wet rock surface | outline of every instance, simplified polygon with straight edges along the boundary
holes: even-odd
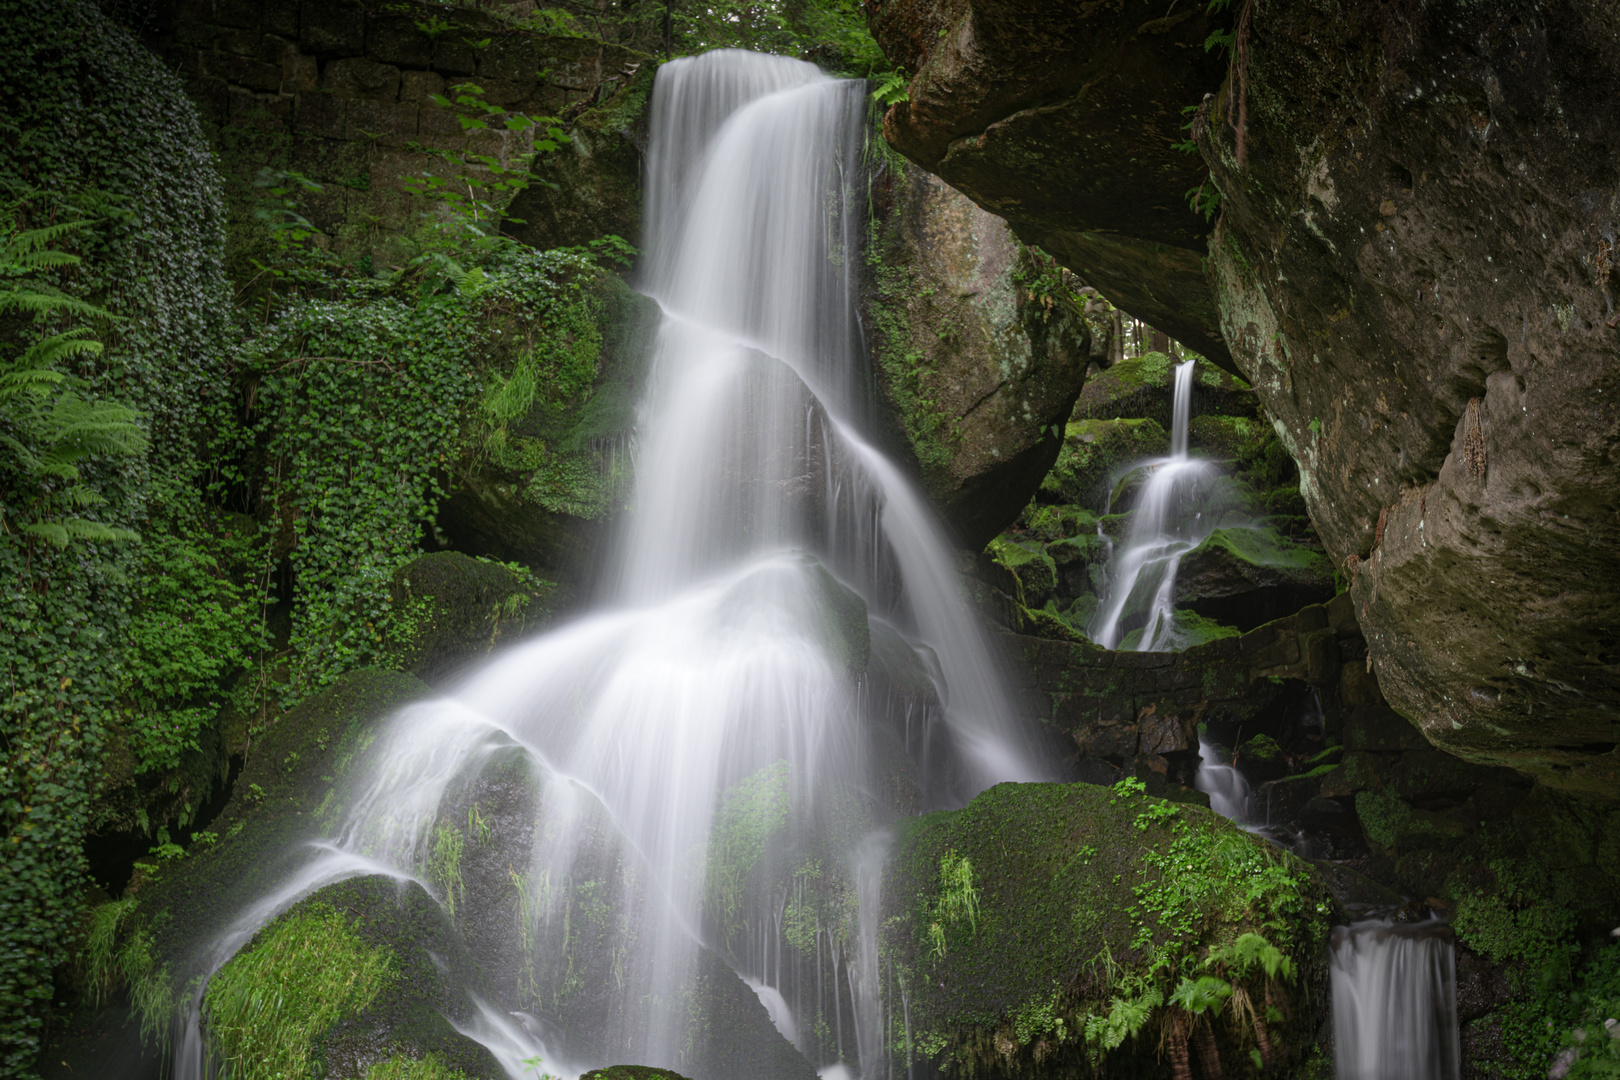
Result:
[[[920,470],[927,491],[965,547],[979,548],[1018,514],[1058,456],[1062,430],[1085,378],[1092,338],[1084,314],[1061,269],[1028,250],[1001,219],[981,209],[947,184],[901,161],[883,170],[874,188],[875,222],[864,320],[882,402]]]
[[[1226,64],[1203,44],[1225,21],[1196,6],[1183,10],[1137,0],[1117,5],[1030,2],[1026,0],[899,0],[875,8],[868,23],[887,56],[910,73],[909,100],[891,108],[884,120],[884,135],[896,149],[1011,223],[1018,235],[1074,269],[1118,306],[1222,364],[1228,363],[1214,299],[1201,268],[1210,223],[1188,207],[1187,192],[1205,180],[1198,160],[1173,148],[1184,139],[1182,109],[1218,88]]]
[[[1620,789],[1616,590],[1595,585],[1620,579],[1613,458],[1620,441],[1620,333],[1615,320],[1616,167],[1620,160],[1611,107],[1620,86],[1614,29],[1604,4],[1532,4],[1511,9],[1443,3],[1388,24],[1370,3],[1288,3],[1256,16],[1249,45],[1246,159],[1238,163],[1227,94],[1215,98],[1198,137],[1223,195],[1223,216],[1209,251],[1228,341],[1300,466],[1310,514],[1337,566],[1346,567],[1383,692],[1436,746],[1480,763],[1513,766],[1553,786],[1612,799]]]

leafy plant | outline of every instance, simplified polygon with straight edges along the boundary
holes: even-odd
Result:
[[[885,73],[876,80],[876,85],[870,95],[880,105],[886,108],[899,103],[909,101],[909,87],[910,79],[903,70],[897,69]]]
[[[138,455],[148,445],[134,409],[87,393],[91,383],[63,368],[99,357],[104,349],[90,327],[67,325],[76,318],[112,322],[111,313],[62,291],[41,278],[46,272],[78,266],[80,257],[54,248],[65,237],[93,224],[83,219],[25,231],[13,219],[0,237],[0,314],[27,317],[42,332],[23,336],[23,344],[0,345],[0,443],[11,453],[11,469],[20,474],[12,487],[27,492],[18,502],[30,509],[8,524],[0,507],[0,527],[35,536],[64,547],[74,540],[121,541],[139,539],[134,531],[78,516],[78,512],[108,501],[99,489],[86,481],[82,468],[92,458]]]

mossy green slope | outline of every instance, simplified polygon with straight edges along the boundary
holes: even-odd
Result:
[[[902,821],[884,887],[882,951],[907,990],[912,1054],[953,1076],[1058,1077],[1104,1075],[1155,1075],[1154,1052],[1177,980],[1208,970],[1244,934],[1258,934],[1289,958],[1296,978],[1274,981],[1267,991],[1284,1004],[1285,1020],[1271,1024],[1270,1040],[1280,1065],[1303,1054],[1324,1015],[1325,944],[1332,902],[1314,870],[1298,859],[1240,830],[1207,810],[1149,798],[1131,781],[1114,789],[1087,785],[1002,784],[961,809]],[[1233,1066],[1247,1057],[1254,1038],[1222,1022],[1216,1026],[1223,1057]],[[901,1049],[909,1036],[897,1026],[892,1034]]]

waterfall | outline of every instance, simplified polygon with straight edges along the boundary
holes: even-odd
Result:
[[[1195,789],[1210,795],[1210,808],[1222,816],[1240,824],[1249,821],[1249,802],[1251,791],[1249,782],[1236,767],[1220,762],[1214,747],[1205,739],[1199,738],[1200,763],[1195,779]]]
[[[1105,648],[1116,649],[1129,631],[1140,628],[1139,651],[1161,651],[1174,646],[1173,602],[1176,571],[1182,556],[1203,541],[1214,528],[1214,519],[1197,508],[1212,470],[1207,462],[1188,456],[1189,430],[1195,361],[1178,364],[1174,376],[1173,417],[1170,456],[1145,463],[1148,475],[1140,491],[1128,535],[1111,560],[1108,572],[1108,595],[1092,620],[1088,636]]]
[[[1337,1080],[1457,1080],[1460,1074],[1460,1046],[1456,1001],[1454,947],[1450,928],[1441,922],[1399,924],[1383,921],[1368,921],[1334,928],[1331,940],[1332,1011]]]
[[[874,739],[910,752],[923,806],[956,806],[997,781],[1042,779],[1020,737],[989,645],[962,596],[945,536],[920,494],[869,438],[874,408],[856,317],[852,276],[859,248],[864,87],[797,61],[726,50],[664,64],[654,87],[647,171],[647,248],[640,286],[664,311],[638,425],[634,505],[615,538],[599,610],[498,656],[448,697],[404,708],[370,746],[341,818],[292,880],[243,917],[206,963],[211,973],[265,921],[328,881],[376,870],[429,887],[435,838],[467,817],[470,794],[492,768],[529,778],[535,820],[509,870],[518,900],[466,894],[456,907],[518,912],[468,920],[471,945],[538,978],[575,960],[567,928],[581,909],[580,882],[613,911],[613,987],[589,1011],[543,1017],[561,1044],[544,1047],[506,1017],[554,1006],[532,994],[480,1005],[461,1028],[505,1061],[636,1063],[684,1071],[689,999],[706,949],[746,976],[781,1032],[818,1065],[833,1065],[834,1049],[813,1039],[822,998],[822,934],[831,960],[831,1027],[868,1076],[889,1075],[875,941],[883,825],[898,813],[880,800]],[[835,874],[859,899],[859,924],[838,948],[816,889]],[[878,661],[916,671],[933,692],[886,696],[862,692]],[[205,1067],[198,1038],[177,1055],[176,1078],[201,1080]],[[844,1037],[840,996],[853,1005],[853,1041]],[[908,735],[916,719],[929,760],[918,760]],[[871,627],[872,668],[854,654]]]

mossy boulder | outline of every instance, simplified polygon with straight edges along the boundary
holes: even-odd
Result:
[[[1189,423],[1189,450],[1195,454],[1235,462],[1241,467],[1264,459],[1267,448],[1272,444],[1280,445],[1272,428],[1265,420],[1245,415],[1202,414],[1193,416]]]
[[[1069,1077],[1158,1075],[1160,1037],[1179,1020],[1171,995],[1183,977],[1224,971],[1226,983],[1259,1001],[1268,992],[1286,1016],[1267,1030],[1275,1063],[1285,1068],[1308,1052],[1326,1012],[1326,936],[1334,904],[1314,868],[1204,809],[1148,797],[1134,781],[1109,788],[1088,785],[1004,784],[988,790],[963,809],[910,819],[896,825],[896,847],[884,880],[882,945],[908,990],[910,1040],[915,1056],[952,1075]],[[1239,937],[1255,933],[1289,959],[1294,977],[1271,981],[1228,960]],[[1222,1059],[1236,1069],[1254,1045],[1254,1031],[1224,1017],[1213,1026]]]
[[[1075,419],[1151,418],[1167,431],[1172,427],[1174,374],[1182,361],[1165,353],[1151,352],[1123,360],[1088,380],[1075,406]],[[1192,415],[1216,415],[1254,419],[1258,414],[1258,400],[1246,382],[1202,358],[1195,367],[1192,395]]]
[[[1175,583],[1175,602],[1222,622],[1247,630],[1292,613],[1309,604],[1325,602],[1335,594],[1331,567],[1321,551],[1295,542],[1270,527],[1259,525],[1253,527],[1235,526],[1215,529],[1200,545],[1182,557]]]
[[[1113,484],[1129,467],[1145,458],[1168,454],[1170,442],[1165,426],[1153,418],[1074,419],[1066,425],[1063,447],[1052,469],[1042,481],[1037,498],[1045,502],[1077,504],[1099,513],[1108,509]]]
[[[429,682],[436,682],[545,623],[556,588],[527,574],[492,561],[449,551],[421,555],[395,570],[389,592],[397,614],[395,658],[400,667]]]
[[[629,440],[660,314],[656,302],[631,290],[615,275],[602,274],[592,283],[595,332],[601,335],[594,380],[581,392],[563,397],[546,390],[536,394],[528,413],[511,423],[502,439],[487,448],[470,448],[453,466],[449,497],[440,506],[437,525],[456,550],[529,564],[550,575],[571,581],[587,578],[604,550],[605,524],[621,510],[631,486]]]
[[[1017,517],[1060,452],[1062,430],[1083,382],[1090,357],[1090,335],[1075,281],[1045,256],[1017,241],[1003,219],[975,206],[957,190],[902,161],[887,169],[872,188],[875,217],[862,319],[876,371],[878,393],[896,442],[914,459],[926,490],[966,548],[978,550]]]
[[[991,541],[986,550],[994,560],[1012,573],[1017,582],[1017,600],[1027,607],[1040,608],[1053,596],[1058,584],[1057,565],[1039,543],[1024,543],[1002,536]]]
[[[685,1080],[687,1079],[669,1070],[649,1066],[627,1065],[617,1065],[590,1071],[582,1075],[581,1080]]]
[[[438,903],[417,882],[373,875],[326,886],[274,918],[210,978],[204,996],[204,1016],[215,1058],[244,1080],[289,1075],[317,1078],[364,1077],[378,1066],[420,1062],[453,1075],[499,1080],[505,1073],[488,1049],[455,1029],[474,1023],[476,1008],[469,991],[483,990],[477,969]]]

